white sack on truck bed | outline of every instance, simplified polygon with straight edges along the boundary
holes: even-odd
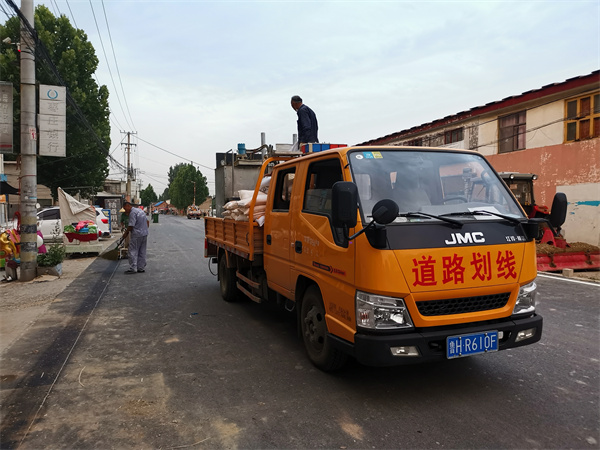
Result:
[[[241,190],[237,192],[240,200],[231,201],[224,205],[223,217],[239,221],[248,221],[249,219],[250,205],[255,191],[249,190]],[[266,177],[261,181],[260,190],[254,203],[253,218],[261,227],[264,223],[264,214],[266,209],[267,195],[270,179],[270,177]]]

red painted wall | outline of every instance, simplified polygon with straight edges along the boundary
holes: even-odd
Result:
[[[596,138],[579,142],[561,144],[553,146],[530,149],[510,153],[485,156],[497,172],[507,172],[533,173],[538,175],[538,179],[534,183],[536,203],[550,207],[556,190],[556,186],[600,182],[600,139]]]

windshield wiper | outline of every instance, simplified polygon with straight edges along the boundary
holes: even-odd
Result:
[[[447,217],[434,215],[426,213],[420,212],[408,212],[406,213],[402,213],[398,214],[398,217],[427,217],[437,219],[453,225],[454,226],[459,228],[463,226],[463,222],[453,219]]]
[[[466,211],[458,212],[443,214],[443,216],[454,216],[469,215],[473,216],[480,215],[489,215],[499,217],[509,221],[514,224],[520,224],[522,221],[514,217],[509,216],[494,212],[483,210],[476,210],[474,211]]]

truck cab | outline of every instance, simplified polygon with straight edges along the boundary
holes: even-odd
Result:
[[[391,365],[430,359],[451,358],[534,343],[541,338],[542,319],[535,314],[536,266],[534,237],[522,208],[485,159],[475,152],[419,148],[370,148],[358,147],[320,154],[279,165],[275,169],[265,225],[264,265],[269,287],[282,295],[299,303],[299,320],[309,355],[316,364],[328,369],[344,358],[337,352],[354,356],[361,362],[373,365]],[[344,203],[344,195],[336,196],[336,184],[346,181],[356,186],[356,200]],[[398,207],[383,223],[377,221],[378,206],[382,203]],[[348,228],[335,217],[340,215],[351,217]]]

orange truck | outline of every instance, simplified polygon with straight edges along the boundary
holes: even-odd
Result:
[[[247,202],[247,221],[205,217],[205,256],[217,263],[221,294],[227,302],[245,296],[257,302],[278,301],[295,314],[309,360],[320,369],[330,371],[341,368],[349,356],[368,366],[390,366],[423,361],[452,359],[524,346],[541,340],[543,320],[536,312],[536,239],[540,220],[528,218],[510,190],[482,155],[472,151],[418,147],[346,147],[295,157],[270,157],[262,164],[252,199]],[[264,177],[271,175],[262,226],[254,213]]]

